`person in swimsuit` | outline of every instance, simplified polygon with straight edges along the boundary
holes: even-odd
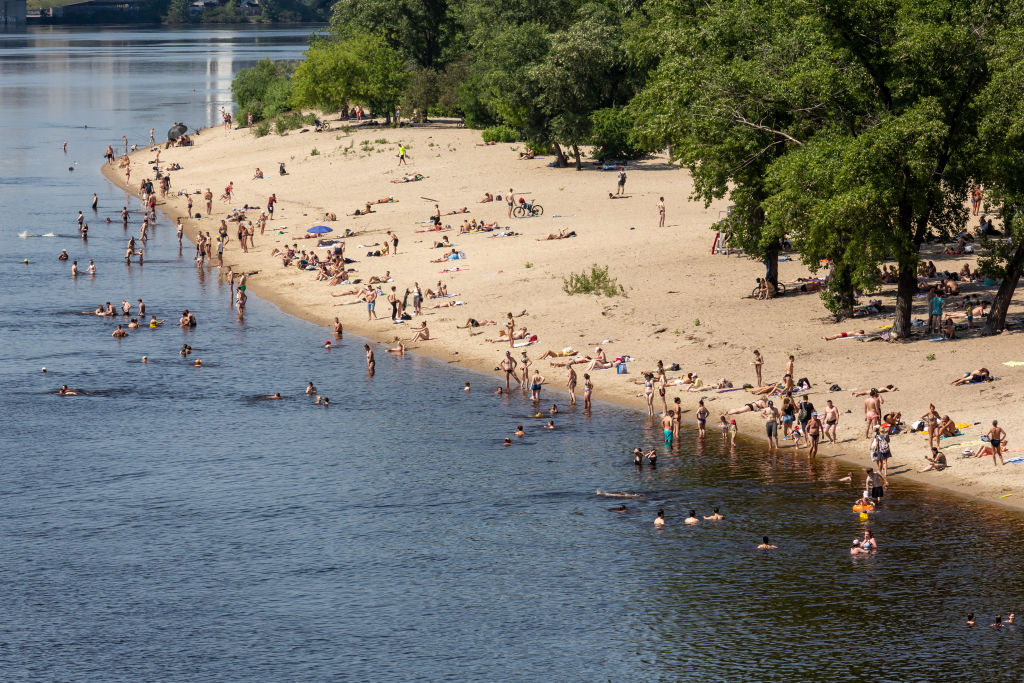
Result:
[[[866,332],[862,329],[848,332],[844,332],[833,335],[827,336],[822,337],[823,340],[829,341],[843,338],[852,337],[864,336]]]
[[[517,376],[516,373],[517,362],[512,358],[510,350],[505,352],[505,357],[499,365],[500,369],[505,372],[506,384],[505,390],[510,391],[510,382],[513,378],[521,387],[521,382]]]
[[[993,420],[991,429],[987,433],[989,440],[989,444],[992,450],[993,460],[993,464],[996,465],[996,458],[999,457],[999,464],[1005,465],[1002,454],[1002,445],[1006,438],[1006,432],[998,426],[998,420]]]
[[[762,544],[758,545],[756,549],[763,550],[768,550],[777,549],[776,545],[771,544],[768,536],[762,536]]]
[[[661,425],[663,429],[665,443],[667,447],[671,447],[673,440],[673,426],[674,420],[672,414],[669,412],[665,412],[661,419]]]
[[[67,384],[61,386],[57,393],[61,396],[74,396],[78,395],[78,392],[74,390],[68,388]]]
[[[768,438],[770,448],[778,448],[778,426],[779,412],[774,406],[773,402],[769,400],[766,405],[761,414],[765,421],[766,434]]]
[[[832,400],[826,400],[826,407],[824,415],[825,420],[824,433],[825,437],[833,444],[837,443],[836,431],[839,417],[839,411],[833,404]]]
[[[644,374],[644,394],[650,417],[654,416],[653,404],[654,392],[654,377],[652,373],[648,372]]]
[[[706,423],[709,412],[704,404],[704,400],[700,398],[698,410],[696,414],[698,425],[699,438],[704,438],[706,435]]]
[[[371,376],[375,371],[375,362],[374,355],[372,350],[368,344],[364,344],[364,347],[368,372]]]
[[[822,430],[822,426],[817,413],[812,413],[810,419],[808,420],[804,429],[806,435],[810,441],[810,449],[809,454],[811,458],[816,457],[820,437]]]
[[[939,434],[938,426],[940,417],[934,404],[929,404],[928,411],[920,417],[925,421],[928,428],[928,432],[929,446],[938,445],[939,441]]]
[[[957,386],[974,383],[982,382],[990,380],[991,375],[988,369],[984,367],[970,373],[965,373],[965,375],[951,382],[952,385]]]
[[[544,381],[544,377],[540,375],[539,370],[535,370],[531,382],[531,400],[535,403],[540,401],[540,393],[541,387]]]
[[[654,525],[658,528],[662,528],[665,524],[665,514],[663,509],[659,509],[656,517],[654,521]]]
[[[584,410],[589,411],[591,408],[591,400],[593,388],[593,384],[590,378],[589,374],[584,374]]]
[[[873,428],[877,428],[880,424],[881,408],[883,401],[880,397],[877,389],[872,388],[867,399],[865,399],[865,418],[866,424],[865,439],[871,436]]]
[[[576,401],[575,390],[577,382],[577,374],[571,366],[567,369],[567,385],[570,401],[570,405],[575,405]]]

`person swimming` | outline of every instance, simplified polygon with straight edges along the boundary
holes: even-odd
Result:
[[[627,507],[623,504],[621,505],[613,508],[609,508],[609,510],[614,512],[621,513],[626,513],[629,511]]]
[[[316,394],[316,388],[311,380],[306,387],[305,392],[307,395],[311,395]]]
[[[512,442],[510,437],[505,437],[503,444],[503,446],[511,446]]]
[[[699,524],[699,519],[696,514],[695,510],[690,510],[688,515],[684,522],[685,524],[692,525]]]
[[[257,398],[264,400],[278,400],[283,398],[281,394],[278,392],[271,395],[264,395]]]
[[[654,521],[654,525],[659,528],[663,527],[666,523],[665,518],[665,514],[663,509],[659,509],[657,513],[656,517]]]
[[[78,395],[78,392],[69,388],[67,384],[61,386],[57,393],[62,396],[74,396]]]
[[[516,429],[515,435],[520,437],[525,435],[525,431],[524,433],[523,425],[518,425]]]
[[[724,519],[724,516],[719,512],[719,507],[715,507],[712,515],[703,517],[706,520],[711,520],[718,521]]]
[[[777,549],[776,545],[771,544],[768,536],[762,536],[762,544],[758,545],[756,549],[765,550]]]

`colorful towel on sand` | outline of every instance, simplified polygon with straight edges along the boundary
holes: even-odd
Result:
[[[1024,361],[1008,361],[1003,363],[1003,365],[1007,366],[1012,367],[1024,366]]]

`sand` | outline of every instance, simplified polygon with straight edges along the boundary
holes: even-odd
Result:
[[[232,207],[263,206],[272,192],[278,199],[273,219],[247,255],[239,250],[231,223],[224,261],[237,272],[254,272],[249,289],[290,313],[327,326],[338,316],[348,332],[387,344],[397,335],[407,340],[421,319],[395,325],[384,296],[378,298],[376,321],[367,321],[366,305],[331,295],[339,289],[314,280],[314,273],[284,267],[271,250],[291,243],[309,251],[317,241],[303,238],[311,225],[328,224],[339,238],[347,227],[358,235],[345,240],[358,279],[391,272],[400,295],[416,281],[425,290],[441,280],[463,305],[433,310],[428,299],[422,309],[433,340],[406,344],[410,350],[494,375],[479,389],[490,391],[504,382],[494,370],[509,346],[484,341],[496,335],[509,311],[539,339],[525,349],[546,380],[543,402],[565,404],[565,370],[535,359],[545,351],[571,347],[589,355],[600,344],[611,358],[630,356],[626,374],[593,370],[594,399],[646,410],[641,373],[663,360],[673,379],[692,371],[710,383],[725,377],[737,386],[755,382],[751,351],[762,350],[765,381],[781,379],[787,355],[795,355],[795,377],[811,379],[810,399],[820,411],[830,397],[840,409],[839,445],[822,444],[818,457],[870,466],[862,400],[850,391],[894,383],[900,391],[884,395],[884,409],[901,411],[908,422],[926,412],[929,402],[959,423],[971,423],[964,436],[942,440],[951,467],[943,472],[917,473],[929,451],[927,437],[917,434],[893,436],[892,482],[914,481],[1024,509],[1024,464],[994,468],[991,459],[959,459],[960,450],[977,441],[994,418],[1008,431],[1009,449],[1024,446],[1024,416],[1019,408],[1024,367],[1004,367],[1003,361],[1024,361],[1020,332],[984,338],[974,332],[957,341],[892,343],[848,339],[826,342],[822,336],[862,328],[873,334],[891,323],[891,314],[834,324],[816,294],[791,294],[769,302],[749,298],[763,265],[747,257],[712,255],[713,225],[728,209],[725,199],[708,207],[688,199],[693,187],[689,175],[659,156],[628,165],[627,198],[610,200],[618,174],[588,164],[582,172],[548,167],[553,157],[518,160],[519,144],[481,145],[480,133],[447,122],[417,128],[343,128],[335,121],[333,131],[255,137],[247,130],[204,129],[193,147],[161,150],[161,165],[177,161],[183,169],[172,172],[172,192],[214,190],[214,217],[185,221],[189,239],[199,230],[214,233]],[[568,295],[561,290],[564,276],[604,265],[625,290],[623,296]],[[667,400],[680,395],[686,418],[693,418],[699,397],[705,399],[715,425],[719,415],[752,399],[745,391],[697,393],[670,385]],[[508,219],[505,202],[479,203],[485,192],[505,196],[509,188],[545,206],[542,218]],[[463,219],[474,218],[508,227],[517,236],[458,235]],[[429,262],[445,253],[431,245],[445,235],[468,258],[453,263],[462,272],[440,273],[448,265]],[[443,213],[467,206],[471,214],[443,217],[452,231],[423,233],[435,201]],[[984,366],[1000,379],[992,383],[955,387],[949,383],[965,372]],[[155,153],[147,148],[132,155],[132,192],[147,174]],[[389,229],[401,239],[397,255],[367,258],[368,245],[383,243]],[[755,415],[737,415],[741,436],[764,438],[763,421]],[[924,253],[943,270],[958,270],[966,259],[943,256],[939,247]],[[397,203],[377,205],[369,216],[344,216],[369,201],[392,195]],[[780,263],[781,281],[810,275],[800,262]],[[173,218],[185,213],[185,197],[169,196],[160,208]],[[471,317],[500,323],[471,330],[455,329]],[[578,236],[553,242],[536,240],[565,228]],[[124,170],[105,165],[107,177],[124,187]],[[406,172],[424,174],[421,182],[392,184]],[[234,181],[234,201],[216,201],[229,181]],[[657,202],[665,196],[666,227],[658,227]],[[398,143],[408,147],[408,166],[398,166]],[[987,294],[994,288],[964,284],[962,292]],[[880,296],[891,312],[894,286]],[[917,301],[914,317],[924,317],[924,301]],[[252,180],[256,166],[264,169],[265,179]],[[194,212],[203,210],[202,197],[194,196]],[[286,162],[288,175],[278,176],[278,162]],[[327,211],[337,213],[336,221],[323,220]],[[721,438],[716,425],[707,438]],[[1022,312],[1019,298],[1010,315]]]

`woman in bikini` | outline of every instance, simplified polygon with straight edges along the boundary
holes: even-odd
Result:
[[[648,406],[649,416],[653,417],[654,415],[653,405],[654,389],[654,383],[653,374],[649,372],[643,374],[644,380],[644,395]]]
[[[584,374],[584,410],[589,411],[591,407],[591,399],[593,387],[593,384],[590,378],[589,374]]]
[[[575,389],[577,382],[577,375],[573,368],[570,366],[567,372],[567,387],[570,399],[570,405],[576,405]]]
[[[704,400],[702,398],[699,402],[699,408],[696,414],[698,423],[699,437],[702,438],[706,436],[706,423],[709,412],[704,404]]]
[[[750,412],[758,412],[765,409],[767,407],[767,403],[766,399],[759,399],[752,403],[747,403],[740,407],[730,410],[725,414],[730,415],[740,414]]]

